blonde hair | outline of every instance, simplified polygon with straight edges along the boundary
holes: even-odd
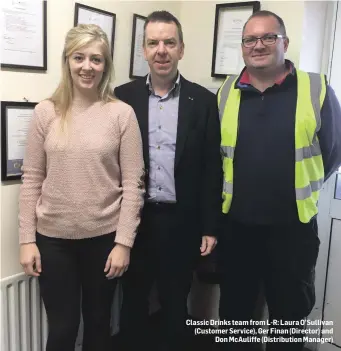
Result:
[[[69,67],[69,57],[76,51],[85,46],[98,41],[102,43],[103,53],[105,60],[105,67],[102,79],[98,87],[99,99],[105,102],[116,101],[111,90],[111,84],[113,77],[113,63],[108,39],[106,34],[99,26],[92,24],[80,24],[70,30],[69,30],[66,36],[64,48],[62,56],[62,74],[60,82],[56,90],[49,99],[54,103],[56,109],[61,117],[60,123],[62,131],[67,131],[68,117],[72,103],[73,97],[73,83]]]

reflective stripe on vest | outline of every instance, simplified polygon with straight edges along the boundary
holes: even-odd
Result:
[[[317,212],[317,203],[319,196],[319,192],[322,187],[324,180],[324,170],[320,146],[318,141],[317,134],[321,126],[321,118],[320,113],[326,92],[325,76],[313,73],[306,73],[297,69],[297,100],[295,130],[295,186],[297,207],[300,221],[306,224]],[[223,194],[223,204],[222,211],[227,214],[231,206],[233,191],[233,161],[238,132],[239,110],[241,91],[234,88],[238,76],[228,76],[218,92],[218,102],[221,125],[221,148],[223,156],[224,177]]]
[[[298,211],[300,221],[304,223],[308,223],[312,217],[318,213],[317,203],[319,198],[319,194],[324,182],[324,169],[322,156],[319,142],[317,134],[321,126],[321,117],[320,113],[326,94],[326,86],[324,76],[312,73],[307,73],[297,70],[297,83],[298,94],[296,112],[295,135],[295,156],[296,160],[295,169],[295,188]]]

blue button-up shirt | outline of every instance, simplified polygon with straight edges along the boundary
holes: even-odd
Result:
[[[178,117],[180,86],[180,73],[173,86],[165,96],[161,97],[154,93],[149,74],[147,78],[147,84],[150,90],[149,101],[149,155],[150,159],[149,174],[149,186],[148,191],[149,197],[148,201],[159,202],[176,202],[176,198],[174,174],[174,164],[176,144]]]

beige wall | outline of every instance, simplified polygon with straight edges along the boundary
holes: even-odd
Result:
[[[115,52],[114,59],[116,75],[115,86],[128,81],[130,56],[132,13],[146,15],[154,9],[165,9],[174,13],[182,23],[184,32],[186,46],[185,55],[180,65],[180,70],[185,77],[207,87],[220,87],[221,81],[210,78],[211,66],[215,8],[216,2],[212,1],[155,2],[151,1],[102,1],[83,2],[86,4],[116,13],[117,17],[116,30]],[[24,97],[32,101],[40,101],[52,93],[58,81],[60,72],[60,58],[64,38],[67,31],[73,24],[73,14],[74,2],[70,0],[48,0],[48,71],[44,73],[37,73],[6,71],[0,71],[0,78],[1,100],[22,101]],[[1,277],[7,277],[20,272],[21,268],[18,263],[18,235],[17,224],[19,183],[9,183],[1,186]],[[282,16],[287,26],[288,34],[291,40],[287,56],[297,64],[299,63],[304,13],[304,3],[299,1],[264,1],[261,8],[271,10]]]

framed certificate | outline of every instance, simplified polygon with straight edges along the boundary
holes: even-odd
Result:
[[[31,102],[16,102],[2,101],[1,106],[1,180],[4,181],[21,179],[22,174],[21,169],[25,152],[28,129],[32,118],[34,109],[37,103]]]
[[[2,68],[16,68],[28,70],[47,70],[47,25],[46,21],[47,13],[47,1],[2,0],[0,5],[1,13],[1,18],[0,22],[1,30],[1,53],[0,55]]]
[[[110,47],[113,55],[114,53],[115,30],[116,18],[116,14],[106,11],[85,5],[79,3],[75,3],[74,24],[76,26],[79,24],[95,24],[102,28],[102,29],[107,35]]]
[[[216,5],[215,22],[213,46],[213,50],[211,74],[212,77],[223,78],[230,74],[239,74],[244,66],[241,49],[241,45],[243,26],[251,15],[260,9],[260,1],[251,1],[249,2],[244,2],[220,4]]]
[[[130,68],[129,77],[133,79],[136,78],[140,78],[146,76],[149,72],[149,67],[147,62],[144,57],[143,50],[144,28],[146,17],[140,15],[134,14],[133,19],[132,36],[131,49]]]

